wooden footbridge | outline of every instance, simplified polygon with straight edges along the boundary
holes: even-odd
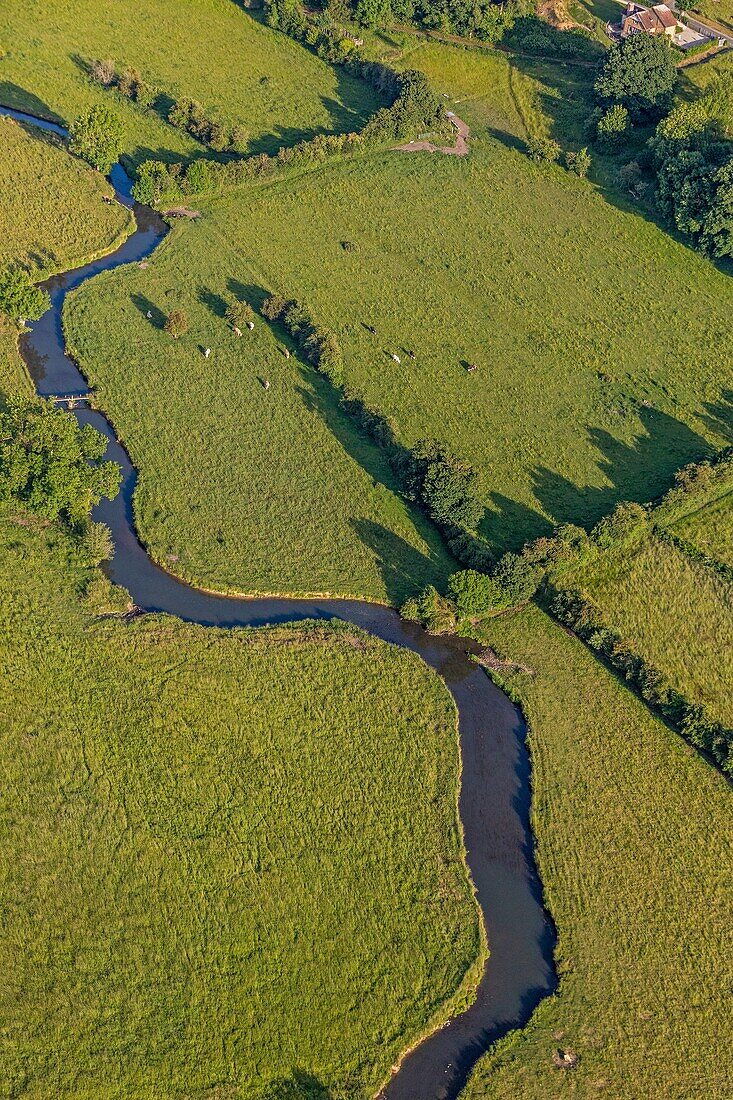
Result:
[[[56,404],[64,407],[68,409],[72,409],[79,405],[86,404],[90,404],[91,400],[91,393],[87,392],[83,394],[51,395],[47,398]]]

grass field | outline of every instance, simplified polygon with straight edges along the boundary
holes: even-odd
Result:
[[[713,559],[733,568],[733,490],[711,502],[675,523],[672,529],[675,534]]]
[[[576,571],[563,576],[563,584],[577,587],[600,607],[604,623],[619,632],[630,644],[632,649],[667,676],[674,686],[693,702],[707,704],[713,717],[729,725],[733,724],[733,702],[730,689],[733,678],[733,584],[711,569],[692,560],[681,550],[667,541],[650,536],[632,551],[611,549],[600,551]]]
[[[69,539],[54,527],[22,526],[5,511],[0,520],[0,643],[4,854],[0,863],[4,909],[2,945],[3,1095],[103,1100],[182,1096],[261,1097],[268,1083],[298,1070],[330,1085],[351,1081],[351,1097],[369,1097],[398,1055],[455,992],[480,952],[477,913],[465,871],[456,819],[458,761],[454,705],[443,685],[416,657],[348,630],[322,626],[231,632],[199,629],[159,615],[131,622],[93,617],[105,593],[79,598],[96,574],[83,568]]]
[[[533,763],[533,813],[545,896],[558,928],[561,983],[559,994],[543,1003],[525,1029],[483,1060],[467,1090],[465,1100],[539,1100],[602,1097],[624,1100],[645,1098],[726,1100],[733,1071],[729,1032],[731,865],[730,793],[727,784],[579,644],[532,607],[517,615],[493,620],[485,629],[486,639],[504,655],[529,667],[536,675],[515,674],[509,678],[528,712]],[[558,1048],[580,1055],[572,1072],[556,1068],[551,1057]]]
[[[238,339],[222,317],[233,277],[242,274],[225,245],[198,224],[178,231],[145,272],[135,268],[101,278],[67,301],[66,322],[70,344],[117,426],[141,475],[135,501],[137,526],[154,557],[182,576],[211,588],[267,592],[358,594],[396,603],[427,582],[443,583],[452,564],[432,526],[397,497],[390,469],[377,448],[363,442],[337,405],[322,378],[292,358],[288,360],[264,321]],[[176,304],[186,308],[191,326],[186,337],[175,342],[162,331],[163,316]],[[203,359],[203,347],[213,348],[210,360]]]
[[[594,522],[620,498],[649,499],[665,489],[675,469],[724,439],[717,411],[733,365],[733,280],[637,214],[610,204],[589,184],[560,170],[538,168],[519,153],[478,134],[472,154],[464,159],[385,153],[207,202],[199,224],[181,229],[146,273],[124,273],[85,289],[68,318],[70,337],[140,465],[150,499],[167,495],[173,514],[167,522],[174,553],[216,562],[212,525],[197,535],[160,456],[162,430],[186,449],[191,431],[199,441],[199,465],[213,469],[228,431],[227,451],[245,443],[248,453],[268,445],[272,427],[255,415],[248,430],[230,428],[182,386],[208,394],[224,383],[221,362],[229,362],[226,330],[198,320],[185,352],[151,331],[142,311],[129,308],[132,294],[164,310],[180,296],[193,308],[196,286],[221,294],[232,278],[254,297],[274,288],[307,302],[320,322],[337,330],[345,350],[347,381],[396,420],[403,441],[437,435],[478,468],[487,512],[483,530],[495,548],[518,545],[559,521]],[[154,545],[163,544],[148,507],[140,507],[143,536]],[[288,552],[276,562],[285,586],[298,571]],[[258,521],[271,499],[260,492],[246,501]],[[233,510],[221,530],[229,540],[241,518]],[[215,349],[208,363],[194,354],[198,342]],[[640,299],[666,302],[663,310],[637,309]],[[247,569],[235,565],[238,585],[251,584]],[[205,474],[206,493],[227,492]],[[465,371],[467,361],[480,364],[475,375]],[[226,402],[238,400],[227,383]],[[126,340],[132,354],[119,355]],[[241,476],[231,465],[226,478]]]
[[[122,206],[104,204],[103,196],[112,194],[112,189],[102,178],[40,131],[0,116],[0,193],[4,197],[0,206],[0,267],[21,262],[39,279],[74,266],[114,248],[132,230],[132,217]],[[17,329],[10,321],[0,318],[0,398],[11,393],[29,394],[32,390],[30,380],[17,352]]]
[[[136,66],[147,81],[172,96],[185,95],[199,100],[211,115],[230,125],[237,122],[249,130],[251,151],[271,151],[317,133],[358,129],[379,104],[374,92],[364,83],[332,68],[285,36],[267,28],[231,0],[141,0],[121,11],[115,0],[5,0],[0,15],[0,102],[70,120],[93,102],[111,102],[110,93],[91,84],[84,68],[91,59],[112,57],[120,66]],[[148,112],[143,113],[119,97],[113,96],[127,129],[127,152],[136,163],[151,156],[178,158],[201,153],[203,147]]]
[[[17,262],[29,268],[37,279],[80,264],[93,257],[113,250],[133,229],[131,213],[119,204],[108,205],[101,200],[114,194],[106,180],[80,160],[71,157],[53,136],[0,116],[0,192],[4,196],[0,211],[0,266]]]

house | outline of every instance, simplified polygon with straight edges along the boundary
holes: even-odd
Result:
[[[621,21],[621,37],[625,38],[636,33],[645,33],[651,35],[665,35],[672,37],[676,34],[677,19],[670,9],[666,4],[655,5],[651,8],[645,8],[638,4],[629,1]]]

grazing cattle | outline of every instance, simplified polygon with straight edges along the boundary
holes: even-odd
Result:
[[[373,335],[377,335],[376,330],[373,326],[367,325],[366,327],[369,332]]]
[[[247,324],[248,329],[251,331],[253,330],[255,326],[253,321],[248,321]]]
[[[152,314],[151,310],[148,310],[146,314],[146,318],[148,319],[152,319]]]
[[[288,359],[290,358],[290,352],[288,348],[283,348],[283,353],[285,358]]]
[[[211,353],[211,349],[207,347],[206,346],[203,353],[205,358],[207,359],[210,357]]]
[[[397,364],[401,364],[401,360],[399,356],[395,353],[393,353],[392,356],[393,362],[394,360]]]
[[[265,379],[263,382],[264,389],[267,391],[270,387],[270,383],[268,379]]]
[[[240,329],[236,326],[233,326],[233,330],[235,334],[239,337],[241,337],[242,333]]]
[[[410,350],[408,353],[409,357],[412,361],[416,359],[416,355],[414,351]]]
[[[474,373],[477,369],[477,364],[473,363],[470,363],[467,368],[467,372],[470,374]]]

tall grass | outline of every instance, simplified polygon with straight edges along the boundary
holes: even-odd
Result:
[[[4,905],[2,947],[3,1095],[22,1089],[39,1098],[164,1097],[211,1093],[260,1097],[271,1082],[300,1071],[366,1099],[403,1049],[442,1012],[481,952],[477,912],[467,878],[457,822],[458,759],[454,704],[441,682],[415,657],[345,628],[312,625],[259,631],[208,631],[158,615],[131,622],[94,617],[109,601],[97,572],[84,569],[66,535],[4,512],[0,520],[0,674],[3,682],[0,751],[3,785],[3,854],[0,860]]]
[[[511,688],[521,698],[529,718],[533,767],[534,825],[546,898],[558,930],[561,985],[557,996],[543,1003],[524,1031],[508,1039],[481,1062],[466,1092],[466,1100],[547,1100],[551,1097],[612,1097],[617,1100],[663,1097],[667,1100],[724,1100],[728,1095],[733,1066],[728,1038],[729,916],[731,906],[730,795],[727,784],[579,644],[532,607],[519,614],[490,621],[482,629],[485,639],[505,656],[533,670],[509,676]],[[558,1048],[579,1055],[575,1070],[558,1069],[551,1058]]]

